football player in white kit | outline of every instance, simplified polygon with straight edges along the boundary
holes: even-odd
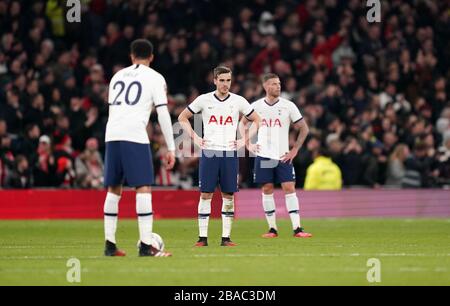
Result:
[[[288,211],[293,225],[294,237],[301,238],[308,238],[313,236],[305,232],[301,226],[299,203],[297,196],[295,183],[296,181],[294,168],[292,164],[293,160],[297,155],[305,140],[309,132],[309,129],[298,108],[294,103],[281,97],[281,83],[279,77],[275,74],[265,74],[262,79],[266,97],[255,102],[252,105],[261,118],[261,124],[258,133],[258,144],[260,150],[255,160],[254,182],[262,185],[262,200],[263,206],[269,226],[269,232],[263,235],[264,238],[274,238],[278,237],[278,230],[276,222],[276,213],[274,197],[274,185],[280,183],[285,194],[287,211]],[[297,140],[293,148],[289,150],[289,131],[292,123],[300,131]]]
[[[146,131],[153,105],[156,108],[160,125],[169,151],[166,157],[166,168],[173,169],[175,162],[175,147],[172,124],[167,106],[167,89],[164,77],[149,67],[153,59],[153,46],[148,40],[140,39],[131,43],[131,58],[133,65],[123,69],[116,73],[111,80],[109,87],[109,116],[106,131],[105,184],[108,190],[104,206],[104,218],[106,245],[105,250],[105,256],[125,256],[125,252],[118,249],[116,245],[116,234],[119,206],[123,184],[136,188],[136,208],[138,219],[140,237],[139,256],[168,257],[172,254],[155,249],[152,245],[153,216],[151,186],[154,182],[154,177],[149,137]]]
[[[187,107],[179,116],[179,121],[183,128],[198,146],[202,148],[199,171],[201,196],[198,209],[199,223],[199,240],[196,244],[197,248],[208,246],[208,227],[211,210],[211,203],[214,191],[219,184],[223,200],[222,213],[223,229],[221,246],[236,246],[230,238],[235,209],[234,204],[234,195],[238,190],[238,161],[237,150],[245,146],[248,139],[247,133],[244,127],[245,135],[238,142],[236,138],[238,127],[242,134],[240,123],[244,121],[253,122],[254,126],[251,130],[256,134],[260,119],[246,99],[238,95],[229,92],[232,78],[232,71],[226,67],[217,67],[214,71],[214,80],[217,90],[200,96]],[[189,121],[192,115],[202,113],[204,133],[203,138],[196,134]],[[239,120],[241,113],[243,118]]]

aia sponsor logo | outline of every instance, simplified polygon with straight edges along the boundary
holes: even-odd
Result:
[[[279,119],[263,119],[261,123],[261,126],[264,127],[264,126],[269,127],[282,127],[281,120]]]
[[[225,126],[229,124],[229,125],[233,125],[233,118],[230,116],[217,116],[217,117],[213,115],[214,116],[211,116],[208,123],[209,125],[213,124],[218,125],[223,125]]]

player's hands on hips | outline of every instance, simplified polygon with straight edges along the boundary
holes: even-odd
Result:
[[[205,148],[209,142],[209,141],[206,140],[197,136],[197,137],[194,138],[194,141],[195,145],[196,145],[202,149],[206,149]]]
[[[261,146],[259,144],[255,144],[249,143],[247,146],[248,151],[254,154],[254,155],[258,155],[261,149]]]
[[[165,155],[165,168],[168,170],[172,170],[174,168],[176,160],[175,157],[175,153],[172,151],[168,151]]]
[[[287,153],[281,157],[281,161],[284,163],[288,163],[292,164],[293,162],[293,161],[298,154],[299,149],[294,148],[288,153]]]
[[[231,140],[230,145],[233,150],[237,150],[238,152],[241,148],[245,147],[245,140],[243,139],[238,139],[240,140],[232,141]]]

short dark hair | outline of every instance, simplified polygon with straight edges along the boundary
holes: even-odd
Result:
[[[224,74],[231,73],[232,75],[232,70],[230,68],[223,66],[219,66],[214,69],[214,77],[216,80],[218,76],[222,74]]]
[[[330,151],[326,148],[321,146],[319,149],[318,154],[320,156],[326,157],[329,158],[331,157],[331,155]]]
[[[279,76],[277,74],[271,73],[268,73],[264,74],[261,78],[262,83],[264,83],[271,79],[279,79]]]
[[[18,155],[15,159],[16,165],[17,165],[26,160],[27,161],[29,160],[23,155]]]
[[[414,151],[424,151],[428,149],[428,147],[426,143],[425,142],[418,140],[420,141],[417,141],[414,145]]]
[[[131,54],[135,57],[139,59],[146,59],[150,58],[153,54],[153,52],[154,48],[152,43],[146,39],[136,39],[138,40],[133,41],[131,45]]]

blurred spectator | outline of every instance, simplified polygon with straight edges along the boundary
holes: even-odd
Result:
[[[332,160],[341,168],[343,163],[343,157],[342,153],[344,148],[344,143],[340,140],[340,136],[337,134],[331,134],[327,136],[326,141],[326,146]]]
[[[30,107],[27,110],[24,115],[24,123],[25,125],[30,124],[35,124],[39,126],[40,128],[44,127],[44,123],[45,119],[50,115],[46,112],[44,98],[42,94],[37,94],[29,98],[31,103]]]
[[[448,82],[450,76],[449,3],[445,1],[385,1],[383,6],[381,23],[368,23],[366,17],[367,8],[364,1],[293,1],[277,2],[254,0],[232,6],[228,0],[202,1],[88,1],[82,4],[82,23],[65,23],[65,4],[58,0],[38,1],[0,0],[0,137],[3,143],[0,153],[0,184],[4,186],[6,174],[14,168],[16,156],[25,155],[34,173],[46,163],[44,174],[51,170],[51,182],[41,177],[35,178],[36,183],[48,186],[72,186],[74,182],[74,157],[86,150],[85,145],[89,138],[103,139],[108,110],[108,83],[113,73],[130,64],[129,45],[133,39],[141,37],[151,40],[155,46],[154,68],[164,75],[167,81],[169,98],[182,97],[170,111],[173,118],[200,94],[214,90],[211,70],[221,62],[233,68],[232,91],[254,101],[261,97],[262,91],[257,79],[260,74],[267,72],[279,73],[284,84],[283,96],[293,100],[301,110],[314,134],[294,162],[299,186],[303,185],[306,169],[313,161],[321,144],[332,150],[332,158],[341,168],[345,186],[381,186],[387,179],[387,158],[398,144],[405,143],[413,152],[406,169],[413,169],[418,160],[429,165],[421,176],[420,187],[444,186],[448,172],[440,146],[450,128],[450,93]],[[186,186],[196,182],[196,159],[188,159],[169,175],[173,186],[180,177]],[[42,134],[55,137],[55,157],[51,151],[37,158],[37,139]],[[425,144],[425,157],[419,158],[414,149],[419,141]],[[242,184],[251,186],[249,171],[243,168]],[[61,145],[61,135],[69,135],[72,144]],[[164,147],[157,143],[154,147],[155,159]],[[2,133],[2,118],[9,129]],[[105,143],[101,140],[98,151],[103,152]],[[245,159],[242,164],[251,166],[251,160]],[[167,182],[167,174],[160,182]]]
[[[375,188],[379,188],[384,183],[385,179],[385,173],[387,165],[387,158],[384,152],[384,145],[380,141],[376,140],[369,144],[370,148],[368,154],[365,155],[364,160],[365,168],[363,178],[364,185]]]
[[[50,138],[46,135],[44,135],[39,138],[39,143],[37,151],[38,157],[35,165],[33,170],[34,182],[36,187],[56,187],[55,183],[56,167],[56,163],[55,158],[52,151]]]
[[[342,160],[342,164],[343,180],[345,186],[352,186],[363,185],[362,175],[364,170],[362,152],[363,154],[363,149],[359,141],[354,137],[349,137],[346,141],[344,147]]]
[[[6,185],[6,181],[9,174],[9,170],[13,168],[15,159],[11,146],[12,141],[10,136],[6,135],[2,136],[4,137],[0,137],[0,187],[4,187]]]
[[[442,112],[440,117],[437,121],[436,126],[437,132],[444,134],[448,131],[450,130],[450,107],[446,107]]]
[[[63,37],[65,34],[65,29],[64,22],[65,24],[64,11],[64,6],[62,2],[55,0],[48,0],[47,5],[46,14],[51,21],[52,25],[52,30],[53,34],[57,37]]]
[[[329,154],[324,151],[326,150],[320,150],[312,165],[307,169],[307,173],[305,183],[305,190],[338,190],[342,189],[342,175],[340,170],[338,166],[329,158]]]
[[[312,51],[314,58],[315,62],[320,66],[331,71],[333,68],[332,54],[340,45],[347,34],[347,29],[343,28],[337,33],[327,39],[324,36],[320,35],[316,38],[317,42],[315,46]]]
[[[8,127],[8,131],[13,134],[19,134],[22,128],[23,120],[23,108],[20,103],[20,94],[18,88],[14,88],[6,91],[6,101],[7,103],[0,114],[0,116],[4,118],[6,122]]]
[[[0,137],[4,137],[8,135],[8,130],[6,121],[4,119],[0,119]]]
[[[89,138],[86,143],[86,150],[76,158],[75,165],[77,176],[77,186],[86,189],[99,189],[103,188],[103,170],[104,170],[102,158],[98,150],[99,147],[97,139],[93,138]]]
[[[277,30],[273,22],[273,16],[270,12],[266,11],[262,13],[262,14],[259,21],[258,27],[259,33],[265,36],[266,35],[275,35],[277,31]]]
[[[441,185],[449,186],[450,184],[450,128],[444,135],[443,139],[443,143],[441,147],[440,147],[438,151],[439,173],[439,181]]]
[[[74,161],[74,157],[73,155],[74,151],[72,147],[72,139],[68,133],[70,125],[68,118],[64,116],[60,116],[57,120],[57,129],[53,136],[55,145],[54,146],[54,156],[56,163],[56,168],[55,185],[58,187],[68,188],[74,186],[76,177]]]
[[[19,139],[17,152],[27,157],[30,165],[34,165],[37,160],[37,151],[39,143],[39,138],[41,134],[41,130],[37,124],[30,124],[25,129],[25,135]]]
[[[252,73],[258,76],[269,71],[276,71],[275,65],[281,58],[280,50],[278,41],[272,36],[268,36],[265,41],[266,41],[266,47],[259,52],[251,63],[250,68]]]
[[[208,42],[204,41],[199,44],[197,49],[193,52],[192,69],[191,74],[191,78],[197,88],[202,92],[206,91],[210,88],[211,84],[208,84],[207,77],[211,74],[212,70],[218,63],[218,57],[217,53],[211,46]]]
[[[319,138],[314,135],[307,140],[297,156],[294,160],[293,164],[295,169],[296,175],[297,184],[303,187],[305,183],[307,169],[314,161],[314,160],[318,155],[319,151],[321,148],[321,142]]]
[[[402,184],[404,188],[428,188],[433,186],[433,176],[437,176],[432,174],[433,160],[427,156],[427,148],[426,144],[422,142],[418,142],[415,146],[412,155],[407,158],[405,162],[406,172],[404,179]]]
[[[15,168],[11,172],[7,180],[7,187],[14,189],[28,189],[33,187],[33,183],[32,172],[29,166],[29,163],[26,157],[22,155],[18,155],[15,160]]]
[[[410,151],[408,146],[404,144],[398,144],[391,155],[388,163],[386,184],[388,187],[399,188],[403,187],[403,182],[406,175],[405,162],[410,155]]]

